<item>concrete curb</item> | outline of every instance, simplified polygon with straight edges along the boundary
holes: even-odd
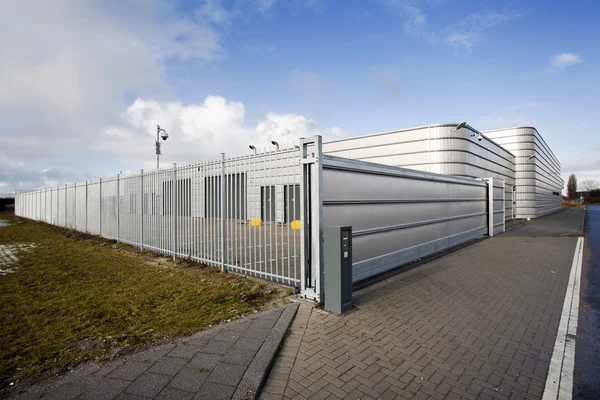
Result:
[[[233,396],[232,399],[256,399],[267,377],[278,350],[293,319],[299,307],[299,302],[285,307],[280,317],[265,340],[261,347],[248,367]]]

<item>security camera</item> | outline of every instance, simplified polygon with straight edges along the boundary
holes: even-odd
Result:
[[[166,141],[167,140],[169,136],[167,132],[165,131],[164,130],[161,134],[161,138]]]
[[[482,137],[481,133],[472,133],[471,132],[470,137],[476,137],[477,140],[480,141],[483,139],[483,135]]]

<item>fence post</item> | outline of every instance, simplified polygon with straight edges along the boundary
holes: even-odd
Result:
[[[69,185],[65,184],[65,218],[64,225],[66,229],[68,226],[68,220],[67,216],[68,210],[68,203],[67,198],[68,186]]]
[[[99,181],[99,213],[100,217],[99,222],[99,233],[101,238],[102,236],[102,178],[100,178]]]
[[[88,230],[88,182],[86,179],[85,184],[85,231],[86,233],[90,232]]]
[[[117,177],[117,228],[117,242],[120,242],[120,174],[118,174]]]
[[[225,153],[221,153],[221,174],[220,197],[221,231],[221,267],[222,271],[227,272],[226,261],[227,263],[226,256],[227,252],[226,239],[225,209]]]
[[[56,207],[57,211],[57,215],[56,226],[60,226],[60,210],[60,186],[57,186],[57,205]]]
[[[173,164],[173,170],[172,193],[172,221],[173,221],[172,225],[173,229],[172,238],[173,256],[173,260],[177,259],[176,258],[177,248],[177,206],[176,208],[177,202],[177,194],[176,187],[177,183],[176,170],[176,163]]]
[[[145,170],[141,169],[140,176],[140,250],[143,251],[144,247],[143,248],[144,238],[144,221],[143,214],[144,210],[143,205],[143,192],[144,194],[143,185],[143,175],[144,171]]]
[[[77,184],[75,181],[74,186],[74,216],[73,227],[76,231],[77,229],[77,223],[76,225],[77,219],[77,200],[76,202],[77,196]]]

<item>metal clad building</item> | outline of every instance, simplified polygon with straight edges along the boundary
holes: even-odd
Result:
[[[558,210],[562,207],[562,199],[561,192],[564,184],[561,177],[561,167],[560,163],[535,127],[521,127],[484,132],[486,136],[493,139],[515,155],[516,165],[516,218],[536,218]]]
[[[468,178],[485,178],[490,177],[505,181],[505,185],[507,204],[505,214],[506,221],[514,218],[513,205],[515,178],[515,156],[508,150],[468,125],[457,131],[457,124],[439,124],[364,136],[323,143],[324,154],[423,171]]]
[[[441,124],[351,138],[323,143],[323,153],[330,155],[383,164],[448,175],[474,178],[491,177],[504,180],[510,185],[515,184],[515,158],[512,153],[484,135],[478,141],[477,136],[480,132],[469,126],[455,131],[457,124]]]

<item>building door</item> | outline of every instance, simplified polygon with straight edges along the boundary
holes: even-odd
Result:
[[[264,221],[275,221],[275,186],[262,186],[261,189],[261,219]]]
[[[300,218],[300,185],[286,185],[284,189],[284,202],[285,206],[284,213],[284,222],[286,223],[301,219]]]

